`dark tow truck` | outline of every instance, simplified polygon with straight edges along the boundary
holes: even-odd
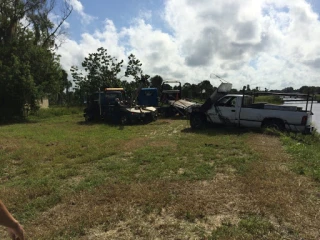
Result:
[[[156,108],[152,107],[138,106],[133,106],[130,102],[126,100],[124,88],[105,88],[104,91],[98,91],[92,94],[89,98],[87,104],[87,108],[84,109],[84,117],[86,122],[90,121],[103,119],[104,120],[122,124],[137,122],[149,122],[157,120],[157,112]]]

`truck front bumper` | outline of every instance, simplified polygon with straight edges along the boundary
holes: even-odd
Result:
[[[314,131],[314,127],[312,126],[307,126],[305,129],[304,133],[309,134],[313,132]]]

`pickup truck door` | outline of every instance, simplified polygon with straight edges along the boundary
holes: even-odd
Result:
[[[237,109],[236,105],[237,101],[237,97],[235,96],[225,96],[217,101],[213,106],[207,113],[208,113],[209,117],[213,123],[218,123],[230,125],[231,124],[236,124],[237,114]]]

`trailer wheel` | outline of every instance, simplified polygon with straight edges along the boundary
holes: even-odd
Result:
[[[264,120],[264,121],[262,125],[263,128],[269,128],[274,129],[280,131],[284,131],[285,129],[285,125],[283,121],[279,119],[268,119]]]
[[[120,118],[120,124],[123,125],[127,124],[128,123],[128,119],[126,115],[122,115]]]
[[[204,128],[205,124],[205,116],[201,114],[197,113],[199,114],[192,114],[190,117],[190,124],[192,129],[200,129]]]

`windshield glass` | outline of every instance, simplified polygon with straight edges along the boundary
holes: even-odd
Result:
[[[106,95],[107,101],[113,101],[117,98],[119,98],[119,100],[123,100],[122,97],[122,96],[121,92],[107,92]]]

